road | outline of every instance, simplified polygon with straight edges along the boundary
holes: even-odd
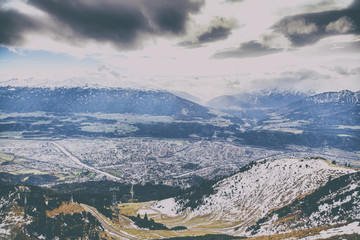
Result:
[[[110,180],[121,181],[122,179],[105,172],[102,171],[91,166],[87,165],[83,163],[77,158],[74,156],[62,146],[59,144],[55,142],[52,142],[52,144],[56,146],[59,149],[67,156],[72,160],[78,165],[89,170],[90,171],[95,172],[103,176],[105,176]]]
[[[130,235],[125,232],[118,230],[111,226],[105,218],[98,212],[96,208],[81,203],[80,205],[88,212],[94,216],[102,225],[106,231],[110,233],[112,235],[121,239],[130,240],[136,240],[139,239],[135,237],[131,235]]]

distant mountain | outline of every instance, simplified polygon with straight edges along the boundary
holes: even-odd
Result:
[[[360,92],[353,92],[346,90],[338,92],[327,92],[315,95],[296,102],[294,102],[277,111],[272,114],[273,119],[287,119],[287,121],[301,121],[310,126],[316,125],[319,127],[324,127],[344,125],[351,125],[360,126]]]
[[[321,159],[313,159],[292,159],[274,160],[255,162],[242,168],[239,173],[224,179],[212,185],[203,186],[200,188],[192,190],[175,199],[169,199],[161,201],[154,205],[152,209],[168,215],[177,216],[182,219],[187,219],[181,223],[189,227],[200,228],[227,229],[226,233],[234,235],[244,235],[249,234],[245,231],[255,224],[261,219],[277,209],[281,208],[290,204],[300,197],[312,192],[332,179],[356,172],[353,170],[333,165]],[[334,196],[334,202],[337,196]]]
[[[350,105],[359,106],[360,104],[360,91],[356,92],[354,92],[347,90],[343,90],[339,92],[327,92],[315,95],[307,98],[299,102],[305,105],[306,104],[324,104],[328,103],[338,105]],[[299,103],[295,103],[294,105],[298,104]]]
[[[254,108],[276,108],[281,107],[287,105],[292,102],[298,101],[305,98],[310,95],[302,92],[290,91],[286,91],[275,89],[273,90],[264,90],[259,92],[249,93],[245,93],[234,95],[230,95],[220,96],[213,99],[209,101],[206,105],[215,109],[242,110]]]
[[[159,116],[176,116],[180,118],[191,118],[193,117],[206,118],[212,117],[207,108],[199,105],[195,103],[176,96],[170,93],[158,91],[146,91],[126,89],[106,89],[84,88],[56,88],[52,89],[48,88],[9,87],[8,87],[0,87],[0,110],[4,112],[33,112],[40,111],[58,114],[69,113],[126,113],[143,115],[145,114]]]
[[[332,147],[358,151],[360,148],[360,92],[353,92],[346,90],[338,92],[328,92],[315,95],[289,104],[281,108],[269,111],[264,114],[262,119],[257,121],[253,126],[251,130],[238,136],[248,142],[257,142],[265,146],[291,144],[318,147]]]

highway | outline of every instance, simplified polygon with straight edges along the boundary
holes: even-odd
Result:
[[[123,180],[122,179],[105,172],[102,171],[91,166],[85,164],[81,162],[78,158],[74,156],[67,150],[64,147],[57,143],[56,142],[52,142],[52,144],[56,146],[61,151],[78,165],[79,165],[84,168],[85,168],[90,171],[95,172],[103,176],[105,176],[110,180],[119,181]]]
[[[80,205],[88,212],[94,216],[102,225],[107,232],[112,235],[121,239],[130,240],[134,240],[139,239],[135,237],[122,231],[118,230],[111,226],[105,218],[98,212],[96,208],[81,203]]]

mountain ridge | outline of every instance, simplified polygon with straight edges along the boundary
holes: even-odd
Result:
[[[100,89],[96,88],[42,88],[12,87],[0,87],[0,110],[11,112],[25,112],[38,111],[62,113],[96,112],[111,113],[128,113],[171,116],[174,115],[182,117],[199,117],[208,118],[211,116],[207,108],[185,99],[176,96],[170,93],[163,91],[123,89],[115,88],[104,88]]]

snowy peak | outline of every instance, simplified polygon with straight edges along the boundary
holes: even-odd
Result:
[[[347,90],[343,90],[339,92],[327,92],[315,95],[307,98],[303,100],[303,103],[314,104],[319,104],[330,103],[348,105],[359,105],[360,95],[360,91],[356,92],[354,92]]]

